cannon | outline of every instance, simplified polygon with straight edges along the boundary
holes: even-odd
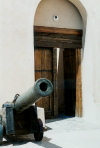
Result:
[[[43,124],[41,119],[38,119],[37,112],[37,107],[33,104],[36,103],[42,97],[49,96],[53,91],[53,87],[52,83],[48,79],[42,78],[40,79],[38,79],[32,87],[25,93],[21,95],[17,94],[15,96],[13,101],[11,102],[7,102],[3,104],[0,113],[0,145],[2,142],[4,137],[8,140],[15,140],[16,138],[17,137],[21,135],[34,134],[34,137],[36,141],[41,141],[43,137]]]

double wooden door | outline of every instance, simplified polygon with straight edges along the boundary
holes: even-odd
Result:
[[[42,48],[38,47],[40,48],[35,48],[35,80],[36,80],[40,78],[45,78],[49,79],[53,84],[53,49],[51,48]],[[38,105],[36,106],[43,107],[45,110],[46,114],[45,114],[47,119],[48,118],[49,118],[53,116],[53,94],[51,95],[50,96],[41,98],[41,100],[36,103]]]
[[[58,91],[57,76],[60,71],[57,71],[57,50],[54,50],[58,48],[60,49],[64,49],[64,58],[63,56],[64,62],[64,89],[65,95],[64,93],[65,100],[66,101],[62,103],[67,107],[65,109],[67,114],[71,115],[80,116],[82,115],[82,110],[81,81],[81,50],[80,50],[82,46],[82,30],[72,29],[59,28],[47,27],[39,26],[35,26],[34,29],[35,39],[34,37],[35,51],[35,79],[43,78],[43,77],[47,78],[53,82],[54,88],[54,92],[51,96],[44,98],[42,98],[38,103],[37,101],[37,105],[44,108],[46,113],[46,118],[50,118],[55,115],[55,116],[59,114],[59,106],[61,106],[58,96],[59,92]]]

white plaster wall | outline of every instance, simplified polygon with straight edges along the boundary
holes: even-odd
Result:
[[[0,0],[0,105],[8,99],[11,100],[15,93],[19,93],[22,92],[28,88],[32,84],[34,79],[33,56],[33,35],[32,37],[33,31],[33,22],[35,11],[40,1],[41,0]],[[87,120],[100,124],[100,66],[100,57],[99,59],[100,51],[99,46],[100,40],[100,36],[99,38],[100,32],[100,1],[98,0],[93,1],[89,0],[69,0],[71,1],[76,5],[80,12],[82,16],[84,24],[84,28],[86,28],[85,43],[84,47],[84,51],[82,59],[82,85],[83,107],[83,117]],[[86,13],[85,11],[86,8]]]
[[[79,6],[78,8],[83,18],[84,22],[84,24],[86,23],[85,27],[84,25],[84,29],[86,28],[85,44],[84,49],[83,57],[82,62],[82,86],[83,104],[83,117],[87,120],[97,124],[100,124],[100,99],[99,94],[100,90],[99,85],[100,81],[99,74],[100,70],[99,69],[99,65],[100,61],[99,56],[100,52],[99,50],[99,46],[98,46],[100,42],[99,39],[100,27],[99,29],[100,19],[100,12],[99,8],[100,4],[100,1],[96,0],[95,2],[90,0],[86,1],[87,0],[81,1],[77,0],[77,2],[72,0],[71,0],[77,7],[79,2]],[[86,10],[87,14],[87,22],[86,19],[86,15],[84,9],[80,9],[81,7],[81,3],[82,3]],[[83,11],[83,15],[82,13]]]
[[[100,7],[100,2],[98,1],[93,2],[93,1],[86,6],[87,7],[88,19],[87,17],[86,35],[84,52],[83,59],[82,77],[83,79],[83,114],[85,119],[90,121],[96,123],[100,124],[100,63],[100,57],[99,59],[100,52],[99,47],[100,39],[99,35],[100,31],[99,24],[100,26],[100,11],[98,8],[98,4]]]
[[[38,26],[46,26],[53,27],[64,28],[81,29],[83,28],[83,24],[82,19],[80,13],[79,13],[77,8],[71,3],[66,0],[42,0],[39,4],[37,9],[36,12],[35,16],[35,20],[34,24]],[[54,16],[58,16],[58,20],[54,20]]]
[[[11,101],[16,93],[22,93],[32,86],[34,81],[34,63],[33,56],[34,52],[33,45],[33,25],[34,7],[34,0],[7,0],[0,0],[0,105],[6,101]]]

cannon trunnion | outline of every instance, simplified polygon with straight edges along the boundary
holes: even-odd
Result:
[[[0,112],[0,142],[1,144],[4,136],[6,138],[12,140],[19,136],[19,135],[34,134],[34,137],[36,141],[41,141],[43,137],[43,124],[41,120],[42,119],[38,119],[37,114],[37,107],[34,105],[33,104],[38,101],[41,97],[49,96],[52,92],[53,91],[53,87],[52,83],[48,80],[44,78],[41,78],[36,81],[33,87],[32,87],[25,93],[20,96],[19,94],[16,94],[14,99],[13,102],[10,103],[8,102],[2,105],[2,108]]]

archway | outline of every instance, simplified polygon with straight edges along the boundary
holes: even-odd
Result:
[[[46,111],[47,117],[48,117],[60,114],[60,113],[64,113],[69,116],[82,116],[82,105],[81,72],[81,58],[82,36],[83,24],[81,16],[79,12],[75,6],[69,2],[65,0],[60,1],[60,0],[51,1],[47,0],[42,0],[39,5],[36,11],[35,18],[35,70],[36,78],[42,77],[46,77],[52,80],[54,84],[54,93],[52,97],[46,98],[38,103],[38,105],[44,107]],[[70,66],[66,68],[66,64],[70,65]],[[56,7],[52,7],[57,3]],[[60,39],[63,39],[62,44]],[[51,59],[47,59],[47,55],[49,58]],[[64,11],[59,11],[60,9]],[[64,40],[68,42],[65,43]],[[49,68],[48,70],[48,66],[49,64]],[[58,33],[57,31],[58,28]],[[45,61],[44,59],[45,56]],[[71,59],[69,58],[72,57]]]

